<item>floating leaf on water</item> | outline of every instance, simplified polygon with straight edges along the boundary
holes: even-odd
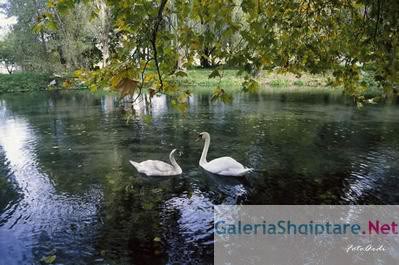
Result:
[[[111,184],[115,184],[115,180],[111,179],[110,179],[107,181]]]
[[[52,255],[50,256],[46,256],[42,257],[40,261],[46,264],[52,264],[54,263],[56,259],[56,255]]]
[[[145,210],[149,210],[153,209],[153,205],[154,207],[153,203],[149,202],[145,202],[143,205],[143,207]]]

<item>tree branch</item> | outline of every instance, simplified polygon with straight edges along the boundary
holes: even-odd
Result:
[[[160,84],[160,90],[162,90],[163,86],[163,82],[161,73],[160,72],[158,56],[156,41],[157,39],[157,35],[159,28],[160,25],[163,19],[163,12],[167,2],[167,0],[162,0],[158,10],[158,12],[154,27],[152,34],[151,42],[154,54],[154,59],[157,72]]]
[[[133,103],[141,96],[143,87],[144,87],[144,81],[145,77],[144,75],[148,64],[151,59],[150,57],[149,59],[147,59],[144,66],[143,67],[141,74],[141,83],[139,88],[139,92],[135,99],[134,98]]]

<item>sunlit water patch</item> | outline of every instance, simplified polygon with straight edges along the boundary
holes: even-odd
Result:
[[[11,172],[22,198],[0,215],[0,254],[3,264],[27,264],[33,260],[37,261],[44,257],[56,255],[59,261],[81,261],[96,255],[92,246],[96,223],[96,213],[102,197],[101,191],[95,187],[89,189],[81,196],[58,193],[54,187],[52,181],[40,168],[36,153],[37,146],[35,132],[24,118],[15,116],[2,119],[0,126],[0,145],[7,163],[2,165],[7,167]],[[6,111],[3,106],[2,112]],[[66,250],[65,245],[69,245]]]

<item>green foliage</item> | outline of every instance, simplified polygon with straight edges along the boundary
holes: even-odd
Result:
[[[362,73],[360,82],[366,87],[366,89],[364,93],[365,98],[369,98],[380,97],[384,95],[384,90],[380,82],[378,82],[375,78],[375,73],[372,71],[366,71]]]
[[[232,102],[232,98],[231,94],[228,93],[223,89],[219,87],[218,87],[214,89],[211,100],[214,101],[219,100],[223,102],[224,103],[230,103]]]
[[[34,91],[43,90],[47,88],[49,83],[52,79],[49,75],[45,74],[31,73],[26,72],[22,73],[15,73],[11,75],[5,74],[0,74],[0,93],[14,92],[25,91]]]
[[[298,86],[304,86],[304,82],[301,80],[297,80],[293,82],[293,85]]]
[[[53,63],[54,61],[49,52],[47,42],[46,44],[47,37],[44,31],[40,30],[34,31],[33,28],[36,22],[35,18],[39,15],[40,11],[45,7],[47,0],[42,0],[30,1],[24,0],[6,1],[6,13],[10,16],[15,16],[18,18],[17,23],[13,26],[12,31],[5,39],[13,44],[15,63],[25,71],[51,72],[54,67]]]
[[[56,72],[60,74],[68,73],[79,68],[94,69],[95,65],[101,61],[103,56],[103,52],[108,53],[108,46],[103,44],[104,40],[107,41],[109,32],[108,24],[109,14],[98,11],[102,16],[92,16],[98,10],[101,1],[97,1],[93,4],[75,3],[71,1],[23,0],[16,0],[5,3],[7,15],[18,17],[17,23],[13,27],[12,34],[13,52],[16,64],[26,71],[45,72],[52,73]],[[6,40],[11,39],[7,35]]]
[[[200,0],[150,1],[146,0],[96,1],[61,0],[37,1],[17,0],[12,2],[8,13],[20,17],[14,31],[25,38],[23,44],[34,44],[34,54],[25,52],[25,58],[33,58],[37,53],[49,63],[58,59],[66,71],[81,69],[77,76],[92,89],[106,88],[121,92],[122,96],[140,95],[143,89],[149,89],[151,96],[163,93],[175,96],[177,105],[186,103],[189,95],[179,84],[179,78],[186,78],[185,69],[193,66],[216,67],[208,77],[218,79],[214,97],[227,97],[220,85],[223,74],[221,69],[227,66],[237,68],[247,77],[242,85],[244,91],[256,91],[259,87],[259,74],[263,71],[276,71],[280,73],[292,73],[300,77],[303,73],[318,74],[332,74],[330,86],[344,87],[347,94],[361,101],[368,86],[361,74],[372,65],[375,78],[387,93],[398,86],[399,29],[399,4],[396,0],[378,1],[361,0],[357,1],[304,1]],[[277,80],[270,84],[278,87],[288,85]],[[95,69],[95,62],[101,62],[102,69]],[[19,59],[19,63],[25,67],[26,63]]]
[[[16,69],[16,52],[14,44],[14,37],[12,33],[8,33],[4,38],[5,39],[0,41],[0,63],[4,64],[9,74],[12,74]]]
[[[241,89],[245,92],[255,93],[258,92],[258,91],[260,87],[259,83],[255,80],[247,77],[245,81],[243,83],[243,89]]]
[[[278,87],[287,86],[288,86],[288,84],[287,80],[281,79],[275,79],[270,82],[270,86]]]

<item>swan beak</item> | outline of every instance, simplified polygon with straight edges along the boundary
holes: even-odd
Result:
[[[199,141],[202,137],[201,134],[199,134],[196,140],[195,141],[195,142]]]

